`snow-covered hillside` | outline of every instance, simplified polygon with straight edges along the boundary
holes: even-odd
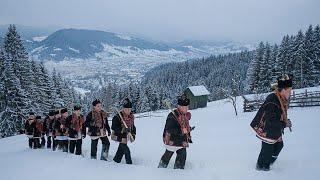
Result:
[[[187,151],[188,155],[185,170],[172,170],[174,160],[172,158],[168,169],[156,169],[160,158],[165,149],[162,142],[162,133],[166,117],[169,111],[160,111],[143,114],[137,114],[136,117],[151,114],[151,117],[136,118],[137,134],[137,141],[130,145],[134,165],[119,164],[90,159],[90,140],[87,136],[84,145],[84,157],[79,157],[61,152],[53,152],[47,149],[37,150],[31,150],[27,148],[27,138],[23,135],[0,139],[0,177],[4,180],[30,179],[37,180],[75,179],[79,180],[96,179],[146,179],[151,180],[156,179],[163,180],[176,179],[193,180],[197,179],[210,180],[214,179],[229,180],[239,179],[251,180],[302,179],[318,179],[320,175],[319,167],[320,159],[320,146],[317,139],[320,125],[319,117],[320,107],[304,108],[289,108],[289,117],[293,123],[293,132],[285,131],[284,140],[285,146],[271,172],[259,172],[254,169],[261,143],[255,136],[248,125],[256,113],[240,113],[236,118],[231,104],[223,100],[209,103],[207,108],[193,110],[191,125],[197,126],[192,135],[194,142]],[[115,155],[117,143],[111,142],[110,159]],[[242,103],[239,99],[238,109],[242,110]]]
[[[60,29],[56,31],[28,27],[18,26],[18,30],[22,38],[23,43],[29,55],[29,59],[40,61],[44,62],[46,67],[51,71],[54,69],[63,76],[73,81],[73,85],[79,88],[87,90],[94,89],[104,86],[101,79],[119,84],[127,83],[132,80],[139,81],[144,73],[159,65],[171,62],[179,62],[197,58],[207,57],[211,55],[216,55],[240,52],[241,51],[249,51],[255,49],[255,44],[246,44],[230,41],[219,41],[215,40],[209,41],[199,41],[193,40],[176,43],[156,41],[124,34],[96,30],[84,29]],[[0,42],[2,42],[8,27],[0,25]]]

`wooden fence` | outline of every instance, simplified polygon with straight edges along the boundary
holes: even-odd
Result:
[[[320,91],[308,91],[306,88],[305,92],[301,93],[295,93],[293,90],[293,94],[290,97],[289,103],[289,107],[303,107],[320,106]],[[264,100],[265,99],[254,100],[250,100],[244,96],[242,96],[244,100],[244,104],[243,106],[244,112],[251,112],[259,109],[262,104],[263,104]]]

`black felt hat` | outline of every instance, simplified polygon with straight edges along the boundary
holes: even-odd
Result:
[[[178,96],[178,105],[183,106],[188,106],[190,103],[190,98],[189,100],[185,94],[180,95],[182,96]]]
[[[93,101],[92,104],[93,106],[97,106],[96,105],[101,103],[102,102],[98,99],[97,99]]]
[[[285,74],[277,78],[277,82],[278,88],[285,89],[283,88],[288,88],[293,86],[292,77],[292,75],[289,75]]]
[[[75,111],[80,110],[81,110],[81,106],[79,105],[75,105],[74,108]]]
[[[56,110],[55,112],[55,116],[56,115],[60,114],[60,110]]]
[[[125,100],[124,98],[123,104],[123,108],[132,108],[132,103],[131,102],[127,97]]]
[[[50,112],[49,110],[49,116],[54,116],[55,115],[55,111],[51,110]]]
[[[68,109],[67,108],[63,108],[62,110],[61,108],[61,114],[68,112]]]

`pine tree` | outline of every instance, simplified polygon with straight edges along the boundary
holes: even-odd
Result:
[[[288,66],[287,66],[290,61],[290,39],[289,35],[286,35],[282,40],[279,50],[276,65],[276,76],[279,77],[280,75],[288,72]]]
[[[305,56],[305,62],[307,70],[304,70],[304,71],[306,78],[306,86],[313,86],[315,83],[318,75],[316,70],[315,63],[316,63],[315,58],[315,44],[314,34],[312,25],[311,24],[305,34],[304,47],[306,55]]]
[[[168,98],[167,92],[166,94],[165,92],[162,87],[161,89],[160,87],[159,92],[159,103],[158,101],[159,105],[159,109],[165,109],[166,108],[163,102],[164,102],[164,100]]]
[[[52,87],[53,89],[52,84],[51,78],[49,75],[42,62],[39,64],[33,61],[32,60],[33,67],[33,71],[35,75],[35,83],[37,88],[36,89],[36,95],[37,93],[36,101],[39,105],[41,110],[41,113],[47,113],[52,109],[54,109],[53,104]]]
[[[292,72],[295,79],[294,84],[295,87],[297,88],[301,88],[306,86],[306,76],[305,69],[303,68],[307,68],[306,63],[306,54],[304,41],[305,39],[303,32],[300,30],[295,38],[293,45],[292,54],[292,60],[291,64],[293,67],[293,68]]]
[[[20,76],[20,69],[18,60],[21,58],[25,59],[25,54],[21,54],[19,53],[23,48],[21,40],[19,35],[16,29],[15,25],[11,25],[8,27],[8,31],[6,34],[4,38],[4,47],[6,54],[7,58],[11,60],[14,73]]]
[[[271,56],[271,47],[268,42],[267,44],[266,42],[264,53],[260,64],[260,71],[258,75],[260,79],[257,84],[258,84],[257,90],[258,88],[259,92],[268,92],[269,88],[270,90],[270,86],[272,79],[272,73]]]
[[[113,92],[111,86],[111,85],[109,82],[107,86],[102,88],[101,93],[102,91],[101,98],[103,100],[102,102],[105,109],[105,110],[110,111],[112,107],[112,98],[113,94],[112,94]]]
[[[139,92],[140,90],[136,83],[135,82],[131,82],[129,85],[129,96],[131,100],[133,105],[132,110],[134,113],[137,112],[137,106],[139,105],[137,105],[140,100],[140,96]]]
[[[52,75],[52,80],[53,84],[52,95],[54,102],[54,107],[56,108],[60,108],[65,106],[65,104],[62,98],[63,98],[62,93],[62,87],[61,83],[62,81],[61,76],[60,76],[57,74],[55,69],[54,68]]]
[[[65,80],[62,80],[61,76],[59,73],[59,78],[61,81],[62,88],[61,91],[62,94],[61,94],[63,101],[63,107],[65,107],[69,109],[72,109],[74,105],[75,100],[73,99],[74,95],[74,89],[69,86],[69,82]]]
[[[147,112],[151,111],[150,102],[149,104],[148,96],[146,91],[144,91],[144,93],[143,91],[141,95],[140,93],[141,100],[139,104],[139,112]]]
[[[251,92],[255,92],[259,91],[259,87],[260,77],[259,77],[261,66],[261,62],[263,61],[263,57],[265,50],[265,46],[263,42],[260,42],[260,43],[256,51],[255,50],[255,55],[249,66],[248,73],[247,78],[248,76],[249,90]]]
[[[28,97],[32,102],[33,108],[32,108],[35,113],[40,115],[43,112],[41,108],[42,106],[41,100],[43,92],[42,91],[39,85],[40,81],[39,72],[38,74],[39,69],[38,64],[34,61],[29,62],[31,63],[30,67],[31,67],[32,74],[29,81],[32,81],[28,83],[31,85],[32,85],[32,89],[29,89],[28,92],[29,96]]]
[[[6,52],[8,58],[12,63],[14,72],[19,79],[20,81],[21,87],[25,90],[27,98],[34,99],[34,91],[35,87],[34,83],[33,74],[31,68],[31,64],[29,60],[28,59],[28,55],[22,43],[22,42],[21,38],[16,29],[15,25],[10,25],[4,39],[4,48]],[[29,105],[31,107],[35,104],[33,103]]]
[[[271,83],[276,82],[276,80],[280,73],[276,70],[278,70],[278,61],[277,57],[278,59],[279,48],[277,44],[274,44],[272,49],[271,56],[270,68],[271,70]]]
[[[317,76],[315,81],[316,85],[319,85],[320,83],[320,26],[318,25],[317,25],[314,30],[313,37],[314,43],[313,41],[314,45],[313,43],[314,49],[314,56],[313,54],[314,59],[315,73],[319,75]]]
[[[5,92],[5,86],[4,82],[6,78],[5,75],[5,59],[4,50],[0,48],[0,114],[4,109],[5,99],[5,95],[4,90]],[[1,118],[1,113],[0,115],[0,120]],[[1,134],[0,136],[1,138]]]
[[[26,96],[24,91],[21,87],[19,78],[15,75],[12,61],[11,61],[9,56],[1,52],[1,59],[4,59],[4,67],[5,65],[4,72],[5,76],[4,83],[4,92],[5,96],[4,101],[5,110],[1,113],[0,126],[0,133],[4,136],[8,136],[16,134],[22,127],[23,129],[24,120],[20,114],[26,115],[28,111],[30,102]]]

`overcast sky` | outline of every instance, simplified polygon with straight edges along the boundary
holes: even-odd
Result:
[[[204,40],[227,39],[244,42],[254,42],[262,40],[267,41],[276,42],[280,41],[283,35],[295,33],[300,29],[305,30],[309,24],[320,24],[320,0],[0,0],[0,24],[8,24],[10,23],[41,27],[48,26],[52,26],[107,30],[112,32],[127,33],[151,38],[156,40],[171,41],[186,39],[199,39]]]

